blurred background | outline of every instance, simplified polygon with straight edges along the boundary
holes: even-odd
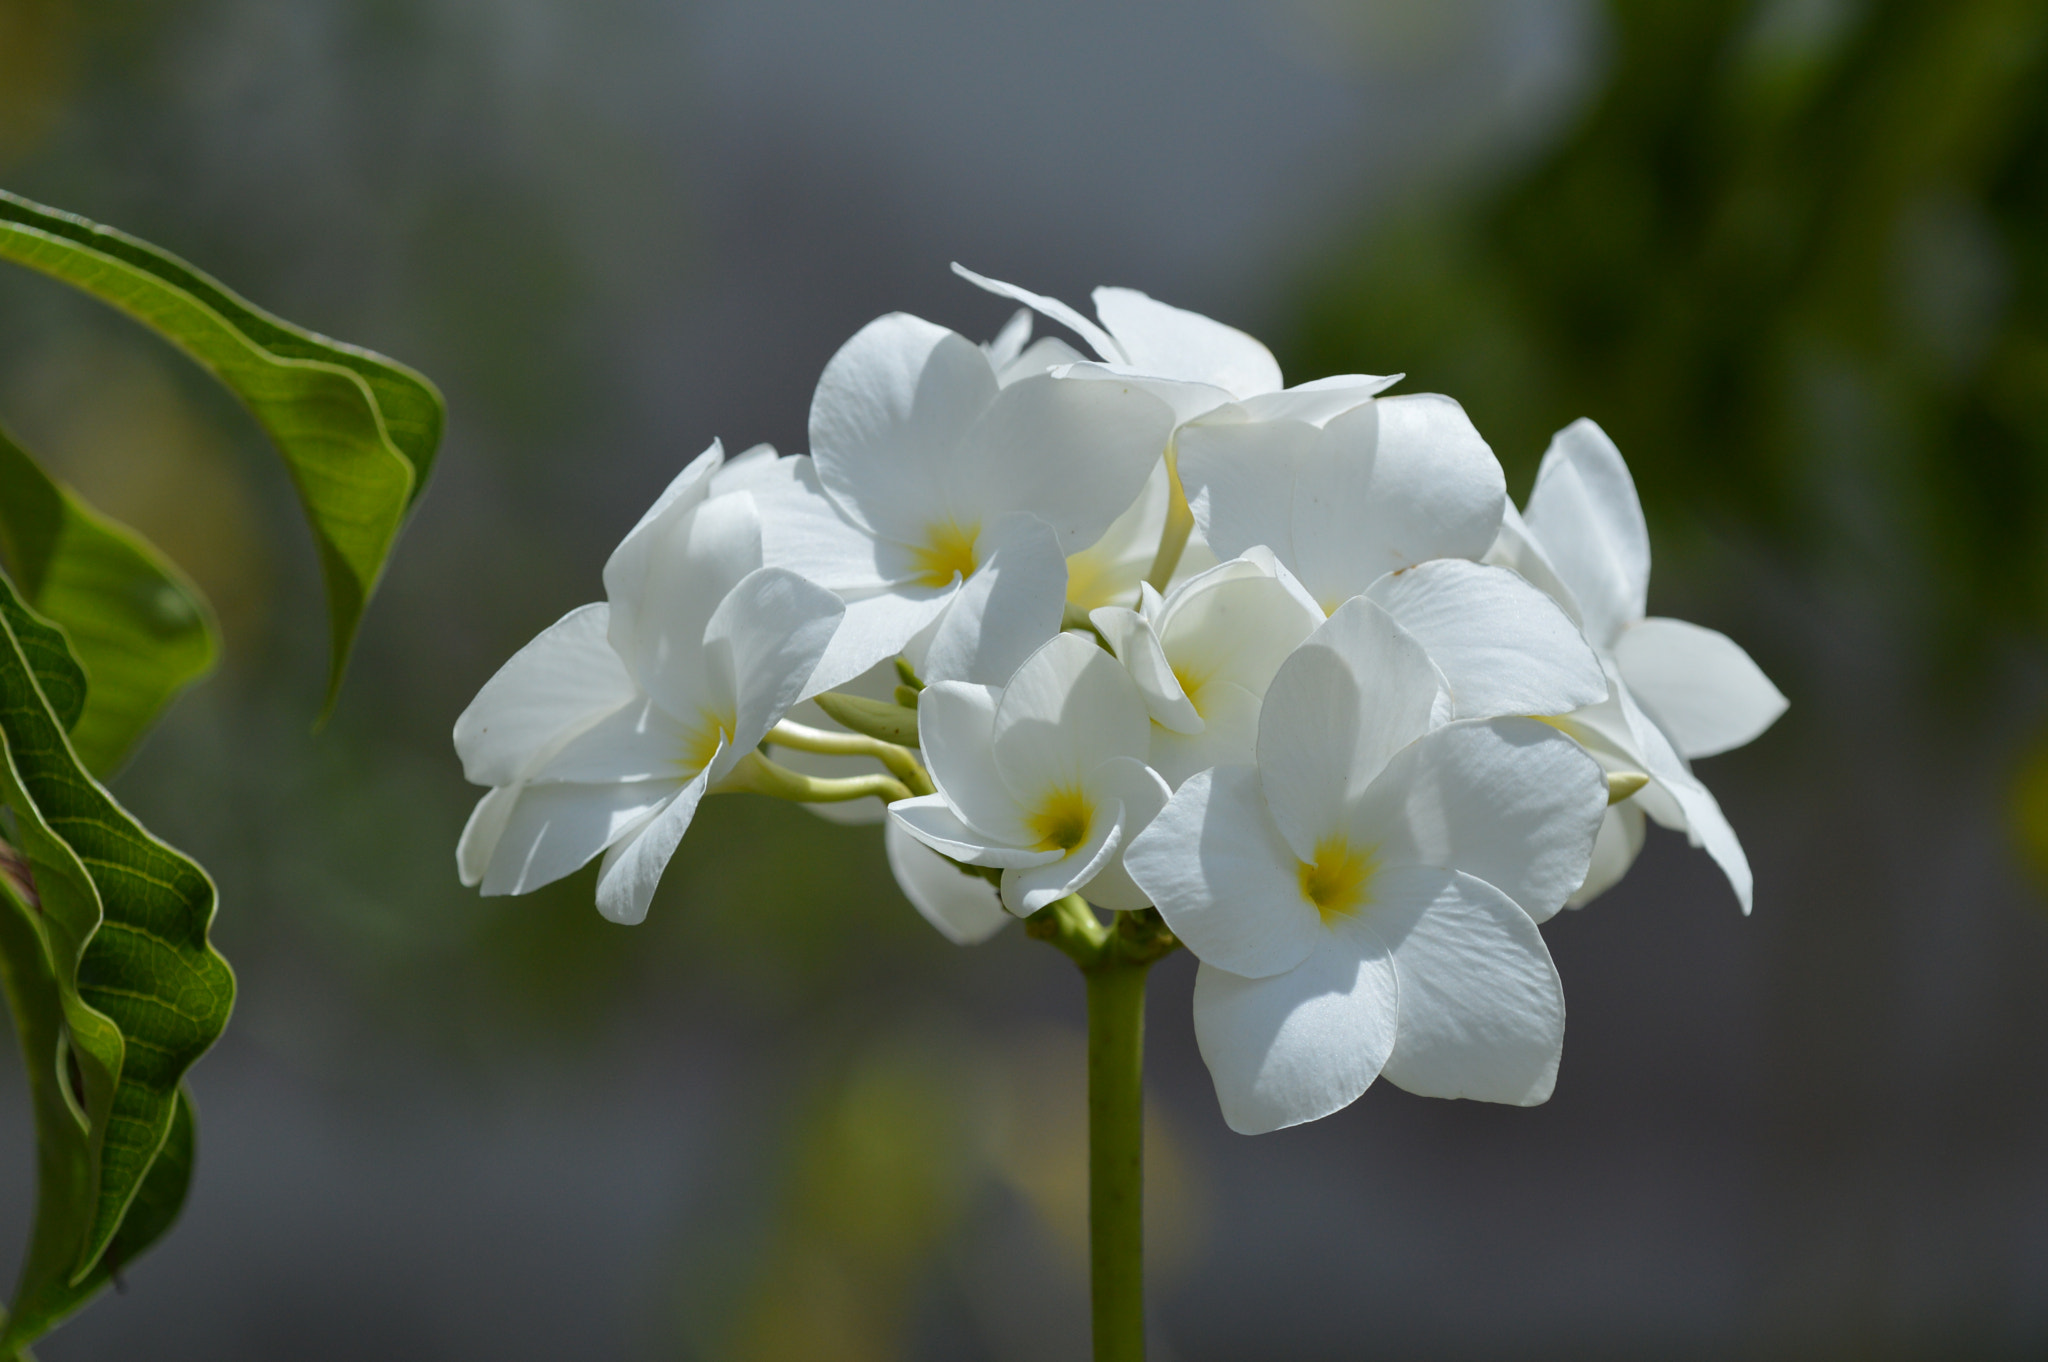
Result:
[[[1736,636],[1792,698],[1790,714],[1754,746],[1702,765],[1757,867],[1756,913],[1746,921],[1706,856],[1661,832],[1618,890],[1547,928],[1572,1008],[1557,1096],[1534,1111],[1418,1100],[1383,1085],[1323,1123],[1249,1140],[1223,1127],[1188,1025],[1191,960],[1157,969],[1150,1014],[1154,1333],[1158,1358],[2036,1358],[2048,1351],[2048,46],[2041,0],[1184,0],[1173,3],[541,0],[0,0],[0,184],[149,237],[285,317],[413,363],[444,386],[453,412],[442,465],[376,601],[337,720],[315,736],[325,638],[314,562],[281,469],[231,400],[132,325],[36,275],[0,272],[0,417],[99,506],[139,527],[193,572],[224,616],[227,665],[181,702],[115,788],[146,822],[214,872],[241,999],[226,1038],[196,1069],[201,1165],[181,1226],[40,1354],[46,1359],[1046,1359],[1085,1352],[1080,983],[1064,959],[1013,931],[971,951],[948,946],[895,893],[876,835],[747,796],[707,804],[641,928],[601,922],[587,873],[530,898],[481,900],[456,886],[451,852],[471,800],[447,740],[453,717],[514,647],[599,589],[602,557],[675,471],[714,437],[800,450],[815,375],[860,323],[898,307],[989,336],[1007,308],[950,277],[949,260],[1079,302],[1096,283],[1129,284],[1260,334],[1294,381],[1332,371],[1396,372],[1463,401],[1522,498],[1551,430],[1591,415],[1618,441],[1640,481],[1657,551],[1650,607]],[[0,1274],[10,1281],[33,1199],[26,1096],[13,1062],[0,1067]]]

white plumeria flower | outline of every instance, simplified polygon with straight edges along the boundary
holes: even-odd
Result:
[[[890,817],[930,848],[965,864],[1001,868],[1001,900],[1011,912],[1024,917],[1073,892],[1106,909],[1134,911],[1149,904],[1124,871],[1120,857],[1130,837],[1156,814],[1170,794],[1163,780],[1146,765],[1151,724],[1144,701],[1125,669],[1090,638],[1064,632],[1041,646],[1003,687],[951,682],[929,684],[919,696],[919,738],[936,794],[892,803]]]
[[[1645,771],[1651,780],[1642,791],[1609,811],[1587,880],[1572,905],[1589,901],[1621,878],[1643,846],[1645,815],[1702,845],[1722,869],[1746,914],[1752,906],[1753,876],[1741,844],[1714,797],[1690,770],[1689,761],[1744,745],[1765,731],[1787,708],[1787,701],[1740,646],[1719,632],[1674,619],[1645,616],[1650,557],[1647,528],[1631,476],[1618,449],[1597,424],[1583,418],[1556,434],[1541,463],[1526,511],[1518,517],[1510,510],[1489,561],[1504,563],[1547,591],[1579,622],[1611,679],[1612,697],[1556,720],[1609,768]]]
[[[744,492],[711,496],[723,452],[716,443],[683,471],[615,550],[603,571],[609,601],[574,610],[509,660],[458,719],[453,736],[469,781],[493,787],[474,812],[457,852],[462,879],[489,894],[524,893],[572,872],[603,852],[596,902],[604,916],[624,924],[643,920],[655,887],[704,794],[749,754],[795,700],[837,629],[843,609],[836,596],[784,569],[762,566],[762,522],[753,498]]]
[[[1068,557],[1067,602],[1072,609],[1083,613],[1106,606],[1129,606],[1136,602],[1158,555],[1174,495],[1172,472],[1163,460],[1155,466],[1136,502],[1117,518],[1094,546]],[[1216,565],[1216,557],[1197,533],[1190,533],[1171,574],[1170,587]]]
[[[1063,616],[1067,555],[1088,548],[1136,500],[1171,431],[1171,413],[1163,402],[1129,383],[1063,380],[1035,371],[1003,384],[993,355],[941,326],[895,313],[865,326],[828,362],[811,405],[811,455],[751,462],[730,480],[763,501],[767,562],[791,568],[845,600],[846,619],[806,693],[830,689],[918,641],[913,660],[927,679],[1003,682],[1030,651],[1058,631]]]
[[[1342,606],[1281,668],[1265,695],[1254,766],[1225,766],[1190,778],[1125,854],[1127,871],[1201,963],[1194,998],[1195,1031],[1228,1124],[1241,1133],[1261,1133],[1328,1115],[1355,1100],[1378,1075],[1416,1094],[1535,1104],[1553,1088],[1565,1019],[1560,981],[1537,928],[1582,880],[1608,794],[1600,767],[1568,738],[1531,719],[1459,720],[1431,729],[1441,705],[1437,673],[1419,645],[1370,600]]]
[[[1323,613],[1263,546],[1184,581],[1163,598],[1146,583],[1137,610],[1104,606],[1089,616],[1114,654],[1132,674],[1153,723],[1149,764],[1175,788],[1200,769],[1252,761],[1260,706],[1268,684],[1287,656],[1323,623]]]
[[[1091,294],[1100,324],[1065,303],[970,271],[956,263],[953,271],[983,289],[1018,302],[1071,329],[1095,351],[1098,362],[1078,363],[1061,372],[1073,377],[1100,376],[1139,381],[1173,406],[1177,425],[1226,404],[1242,404],[1251,419],[1325,419],[1398,382],[1398,376],[1342,375],[1284,388],[1280,367],[1268,348],[1244,332],[1197,313],[1162,303],[1135,289],[1100,287]]]

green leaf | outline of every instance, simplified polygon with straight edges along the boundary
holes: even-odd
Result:
[[[145,539],[95,511],[53,479],[0,428],[0,566],[11,573],[31,608],[61,627],[84,674],[82,715],[65,695],[45,689],[81,760],[98,776],[112,773],[174,695],[212,668],[219,644],[210,609],[197,589]]]
[[[403,520],[427,479],[446,417],[440,395],[425,378],[374,353],[318,336],[261,311],[178,259],[132,236],[0,191],[0,255],[63,280],[128,313],[178,345],[240,397],[273,439],[288,466],[316,540],[327,586],[332,656],[326,706],[332,708],[359,623]]]
[[[854,732],[883,741],[915,748],[919,745],[918,714],[916,709],[845,693],[825,692],[814,697],[816,703],[830,718]]]
[[[0,574],[0,800],[10,811],[17,852],[8,855],[0,917],[0,965],[36,1100],[39,1155],[38,1215],[10,1314],[0,1335],[0,1356],[24,1346],[82,1303],[108,1274],[160,1234],[177,1211],[191,1163],[191,1117],[179,1085],[188,1067],[219,1037],[233,1002],[233,973],[206,939],[217,895],[201,868],[144,831],[83,768],[40,681],[32,656],[63,648],[62,633],[23,604],[9,578]]]

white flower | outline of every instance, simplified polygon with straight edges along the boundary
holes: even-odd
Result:
[[[1398,381],[1398,376],[1343,375],[1283,389],[1280,367],[1266,346],[1244,332],[1197,313],[1162,303],[1135,289],[1099,287],[1092,294],[1100,325],[1063,302],[972,272],[955,263],[954,273],[990,292],[1015,300],[1074,331],[1095,350],[1099,363],[1079,363],[1061,372],[1073,377],[1099,376],[1138,380],[1173,406],[1176,423],[1184,423],[1225,404],[1244,404],[1251,418],[1326,419]]]
[[[835,596],[784,569],[761,566],[762,520],[747,493],[710,496],[723,453],[716,443],[683,471],[613,553],[603,573],[609,601],[574,610],[508,661],[457,720],[454,737],[468,780],[493,787],[476,808],[457,853],[462,879],[489,894],[524,893],[572,872],[603,851],[596,901],[604,916],[626,924],[642,920],[658,880],[705,792],[742,761],[795,700],[839,624],[842,608]]]
[[[1193,1007],[1197,1037],[1229,1125],[1248,1134],[1313,1120],[1351,1103],[1379,1075],[1417,1094],[1531,1104],[1547,1099],[1553,1085],[1565,1022],[1561,986],[1537,927],[1582,880],[1607,796],[1601,768],[1574,743],[1532,719],[1464,720],[1429,728],[1440,703],[1437,674],[1420,646],[1369,600],[1341,607],[1279,670],[1265,696],[1254,766],[1223,767],[1191,777],[1125,854],[1127,872],[1201,961]]]
[[[1136,602],[1158,555],[1175,495],[1171,471],[1164,460],[1156,464],[1137,500],[1110,527],[1092,547],[1067,556],[1067,604],[1083,613],[1105,606],[1127,606]],[[1190,534],[1176,561],[1169,585],[1177,584],[1216,565],[1217,560],[1198,534]]]
[[[1153,723],[1149,764],[1175,787],[1203,768],[1252,761],[1260,706],[1269,682],[1288,655],[1323,623],[1324,614],[1262,546],[1185,581],[1164,598],[1145,584],[1137,611],[1116,607],[1097,608],[1089,617],[1137,684]]]
[[[1609,700],[1570,713],[1556,722],[1609,767],[1645,771],[1651,780],[1639,794],[1609,811],[1586,885],[1572,900],[1577,907],[1618,881],[1644,843],[1644,814],[1706,848],[1727,877],[1746,914],[1752,903],[1752,874],[1740,842],[1712,795],[1690,770],[1689,761],[1742,746],[1764,732],[1788,706],[1786,700],[1739,645],[1716,631],[1673,619],[1645,616],[1650,554],[1647,529],[1631,476],[1616,446],[1595,423],[1583,419],[1557,433],[1543,459],[1524,515],[1509,513],[1490,559],[1513,568],[1552,595],[1582,626],[1613,684]]]
[[[750,462],[729,480],[762,500],[767,563],[789,567],[844,599],[846,619],[806,693],[830,689],[918,640],[915,660],[926,678],[1000,682],[1061,624],[1066,583],[1065,556],[1091,546],[1138,496],[1170,435],[1171,414],[1163,403],[1127,382],[1067,382],[1038,371],[1002,383],[992,354],[949,331],[905,314],[891,314],[867,325],[828,362],[812,402],[810,456]]]
[[[1105,909],[1138,909],[1148,902],[1123,871],[1121,854],[1130,836],[1164,806],[1169,790],[1146,764],[1151,726],[1144,702],[1124,667],[1087,637],[1063,632],[1032,653],[1005,687],[943,681],[927,686],[918,699],[920,744],[937,794],[892,803],[890,817],[927,846],[962,863],[1001,868],[1003,904],[1022,917],[1076,891]]]

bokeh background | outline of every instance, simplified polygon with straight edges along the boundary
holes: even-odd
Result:
[[[233,403],[132,325],[34,275],[0,273],[0,417],[88,495],[184,562],[221,609],[229,653],[117,782],[121,797],[216,874],[241,1000],[226,1039],[196,1070],[202,1161],[182,1225],[40,1354],[66,1359],[1044,1359],[1084,1355],[1081,987],[1062,958],[1012,931],[972,951],[946,945],[895,893],[874,835],[746,796],[707,805],[641,928],[602,923],[586,875],[526,899],[481,901],[455,885],[451,850],[471,799],[447,742],[452,718],[510,650],[598,590],[602,556],[679,466],[716,436],[801,450],[811,383],[842,338],[898,307],[986,336],[1007,310],[948,275],[950,259],[1078,302],[1095,283],[1129,284],[1261,334],[1291,376],[1392,371],[1464,401],[1523,496],[1550,431],[1583,414],[1603,423],[1633,463],[1658,549],[1651,607],[1734,634],[1792,698],[1790,714],[1753,747],[1703,764],[1758,870],[1747,921],[1705,856],[1658,832],[1626,883],[1547,929],[1572,1008],[1558,1094],[1535,1111],[1417,1100],[1383,1086],[1323,1123],[1249,1140],[1223,1127],[1188,1027],[1191,961],[1157,969],[1151,1006],[1153,1301],[1158,1358],[2039,1358],[2048,1344],[2048,415],[2048,7],[2037,0],[1030,0],[589,0],[0,0],[0,184],[148,236],[286,317],[414,363],[445,387],[453,413],[443,462],[375,605],[337,721],[315,736],[324,636],[315,566],[281,471]],[[0,1069],[0,1274],[10,1278],[32,1199],[24,1090]]]

